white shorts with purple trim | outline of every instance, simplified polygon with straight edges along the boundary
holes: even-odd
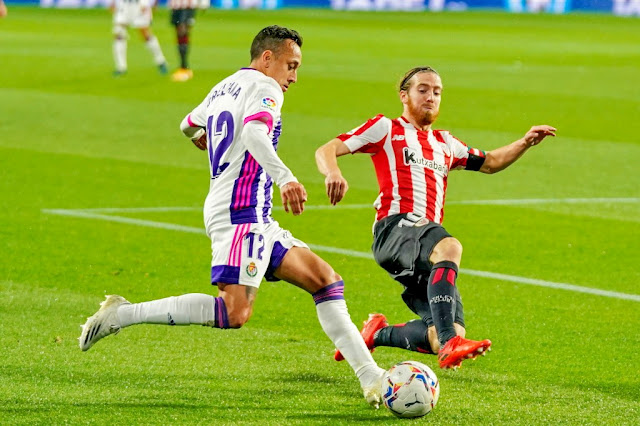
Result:
[[[309,248],[306,244],[292,236],[290,232],[281,228],[277,221],[269,223],[251,223],[232,225],[222,225],[208,230],[212,245],[211,281],[214,285],[218,283],[235,284],[240,284],[258,288],[263,278],[269,281],[279,281],[274,275],[275,270],[279,267],[285,255],[291,247],[298,247]]]

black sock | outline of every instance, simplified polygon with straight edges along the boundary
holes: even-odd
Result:
[[[181,64],[181,68],[188,68],[188,64],[187,59],[188,49],[189,45],[186,43],[179,43],[178,48],[180,56]]]
[[[433,353],[430,345],[428,341],[427,330],[427,326],[419,319],[409,321],[405,324],[390,326],[381,329],[375,334],[374,341],[374,346],[385,346],[402,348],[422,353]]]
[[[456,332],[454,326],[454,319],[456,306],[455,291],[455,281],[457,276],[458,268],[455,262],[445,261],[434,264],[429,277],[427,292],[432,316],[434,324],[438,333],[438,338],[441,349],[447,341],[456,336]]]

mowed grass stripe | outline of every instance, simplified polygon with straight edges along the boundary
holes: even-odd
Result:
[[[460,268],[461,273],[482,277],[530,285],[571,291],[631,301],[640,302],[640,295],[629,294],[586,287],[571,284],[551,282],[543,280],[478,270]],[[168,223],[126,217],[114,215],[107,215],[79,210],[43,209],[43,213],[108,221],[133,225],[199,234],[205,234],[205,230],[201,228]],[[368,252],[362,252],[354,250],[314,244],[308,244],[311,249],[319,251],[373,260],[373,255]]]

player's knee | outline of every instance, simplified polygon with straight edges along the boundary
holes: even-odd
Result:
[[[452,261],[459,265],[462,255],[463,249],[462,245],[455,237],[449,237],[442,240],[438,243],[434,249],[431,259],[434,264],[441,261]]]
[[[127,37],[127,32],[125,28],[123,26],[119,25],[115,25],[113,28],[113,34],[116,40],[125,40]]]
[[[229,328],[238,329],[242,327],[248,321],[250,317],[250,313],[245,311],[232,311],[228,313]]]
[[[241,304],[240,306],[227,306],[227,311],[229,323],[229,328],[240,328],[250,319],[252,312],[252,305]]]
[[[314,276],[312,279],[314,282],[315,286],[319,289],[326,287],[332,284],[342,280],[342,277],[337,273],[329,266],[327,264],[327,268]]]
[[[332,284],[334,283],[342,280],[342,277],[336,272],[332,270],[330,274],[329,275],[329,281],[331,281],[327,284]]]
[[[451,259],[459,258],[462,256],[463,248],[461,243],[455,238],[448,238],[447,241],[446,250],[447,256],[453,258]]]
[[[148,27],[146,28],[141,28],[140,31],[141,37],[147,42],[152,39],[153,36],[149,28]]]

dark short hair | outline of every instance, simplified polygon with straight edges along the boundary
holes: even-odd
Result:
[[[408,71],[403,78],[399,86],[399,91],[405,91],[409,89],[410,85],[409,81],[410,81],[412,77],[418,73],[425,72],[430,72],[435,74],[439,76],[439,73],[434,69],[428,66],[424,66],[420,67],[416,67]]]
[[[250,49],[251,60],[258,58],[264,51],[269,50],[273,51],[277,55],[285,40],[290,39],[294,41],[298,46],[302,47],[303,39],[297,31],[276,25],[272,25],[263,29],[255,36]]]

